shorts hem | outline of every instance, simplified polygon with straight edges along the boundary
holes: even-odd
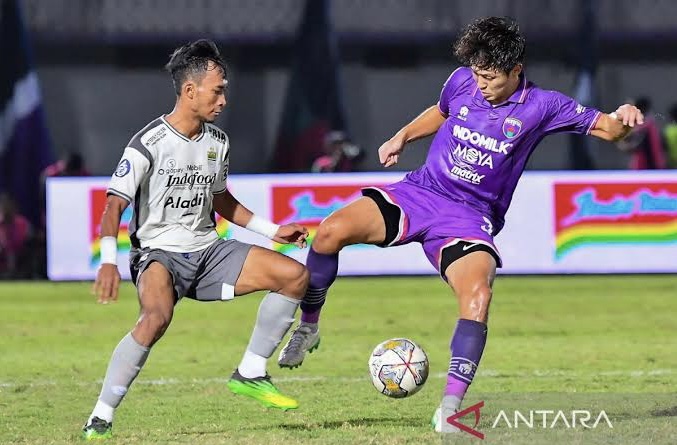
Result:
[[[371,199],[376,203],[384,220],[386,228],[386,236],[383,242],[376,244],[379,247],[390,247],[401,241],[405,238],[408,230],[408,225],[406,215],[404,211],[386,191],[378,187],[366,187],[362,189],[362,195]]]

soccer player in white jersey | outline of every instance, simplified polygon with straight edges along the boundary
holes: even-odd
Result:
[[[131,139],[111,180],[101,227],[101,266],[96,276],[95,289],[99,302],[108,303],[117,299],[120,276],[116,262],[116,242],[121,214],[128,205],[133,204],[134,214],[130,229],[132,248],[130,255],[130,270],[138,292],[140,315],[135,326],[120,342],[113,352],[97,403],[82,432],[86,440],[112,437],[113,414],[146,361],[152,346],[160,339],[172,320],[175,304],[183,297],[204,301],[225,300],[260,290],[270,290],[261,303],[255,327],[243,358],[227,384],[233,392],[254,398],[265,406],[286,410],[299,407],[295,400],[280,393],[266,372],[266,363],[293,322],[295,313],[307,287],[309,275],[303,265],[274,251],[232,240],[220,239],[215,229],[214,210],[229,221],[280,242],[305,246],[307,230],[298,224],[277,225],[253,214],[227,190],[229,142],[225,133],[211,124],[226,105],[226,69],[215,44],[206,40],[200,40],[176,49],[166,67],[172,76],[177,96],[175,108],[170,114],[155,119]]]

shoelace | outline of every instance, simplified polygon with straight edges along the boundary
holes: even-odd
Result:
[[[303,343],[304,343],[308,335],[312,334],[311,329],[306,327],[302,326],[295,330],[290,340],[289,346],[289,350],[299,350],[303,347]],[[298,331],[301,335],[295,335]]]
[[[271,383],[271,376],[267,374],[265,376],[261,376],[252,378],[246,378],[242,377],[243,380],[244,378],[244,381],[250,381],[258,383],[259,382],[266,382]]]

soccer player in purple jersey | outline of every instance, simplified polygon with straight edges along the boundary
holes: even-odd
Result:
[[[529,157],[540,141],[549,134],[568,132],[591,135],[607,141],[619,141],[634,125],[643,123],[643,116],[636,107],[626,104],[609,114],[585,107],[559,92],[541,89],[528,80],[523,68],[525,41],[516,23],[506,18],[489,17],[477,20],[465,28],[453,49],[462,66],[451,74],[445,83],[438,102],[405,126],[379,148],[379,160],[386,168],[396,164],[407,143],[435,133],[425,164],[410,173],[401,181],[387,186],[364,188],[363,197],[331,215],[320,224],[306,263],[311,275],[310,284],[301,306],[303,312],[301,322],[280,354],[279,366],[292,367],[301,365],[305,354],[319,345],[318,319],[327,291],[337,275],[338,253],[344,246],[365,243],[386,247],[416,242],[421,244],[427,257],[456,295],[460,313],[450,345],[451,357],[443,399],[433,418],[436,431],[453,433],[456,429],[444,420],[458,410],[477,369],[486,342],[488,314],[496,268],[501,266],[501,259],[493,237],[500,232],[515,188]]]

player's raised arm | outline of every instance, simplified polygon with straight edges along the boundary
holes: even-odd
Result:
[[[224,158],[222,159],[220,171],[214,184],[213,209],[224,218],[233,223],[280,243],[286,244],[292,243],[301,248],[305,247],[308,233],[306,228],[298,224],[292,223],[281,226],[256,215],[236,199],[227,188],[227,179],[229,171],[229,142],[226,137],[226,146]]]
[[[414,141],[430,135],[434,133],[439,129],[446,119],[446,115],[441,110],[437,104],[430,107],[401,129],[390,139],[383,144],[379,149],[379,160],[385,167],[389,167],[397,163],[406,143]]]
[[[439,104],[435,104],[427,109],[399,131],[396,136],[400,135],[404,137],[405,142],[408,143],[428,136],[437,132],[447,117],[440,108]]]
[[[224,191],[214,195],[213,202],[213,208],[220,215],[233,223],[280,243],[287,244],[294,244],[301,248],[305,248],[308,234],[307,228],[295,223],[279,225],[256,215],[242,204],[226,189]]]
[[[396,164],[399,160],[399,156],[403,151],[406,144],[428,136],[437,132],[449,115],[449,107],[450,101],[460,86],[471,80],[468,68],[461,67],[452,72],[444,84],[441,91],[438,103],[428,108],[401,129],[390,139],[384,143],[379,149],[379,160],[386,168]]]
[[[624,138],[631,130],[634,126],[643,124],[644,120],[644,116],[638,108],[629,104],[623,104],[615,112],[608,114],[602,113],[590,133],[591,135],[607,141],[617,142]]]
[[[554,91],[547,91],[544,96],[547,100],[545,106],[542,127],[546,134],[561,133],[565,132],[591,135],[607,141],[616,142],[625,137],[635,125],[643,124],[644,118],[640,110],[633,105],[625,104],[619,107],[615,112],[607,114],[592,108],[581,105],[571,98],[561,93]]]

